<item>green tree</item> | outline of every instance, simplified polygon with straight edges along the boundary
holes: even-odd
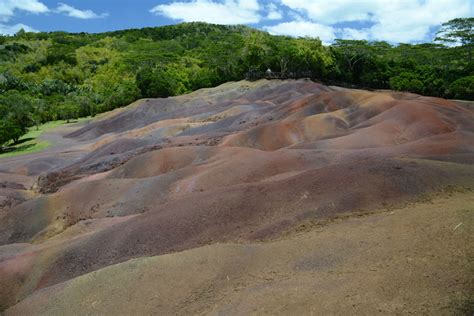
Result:
[[[296,51],[295,58],[296,66],[292,71],[311,71],[313,79],[314,78],[322,79],[326,77],[329,69],[333,64],[334,60],[327,48],[324,47],[319,39],[315,38],[301,38],[295,40]]]
[[[264,70],[269,67],[269,63],[267,58],[270,51],[270,48],[268,44],[268,35],[262,32],[257,31],[253,31],[246,37],[244,47],[244,57],[249,71],[258,70]]]
[[[10,143],[10,141],[17,142],[19,139],[25,132],[23,132],[22,128],[14,122],[6,118],[4,118],[0,120],[0,145],[2,148]]]
[[[31,113],[32,107],[32,102],[31,98],[15,90],[10,90],[0,96],[0,109],[1,125],[0,123],[2,145],[12,140],[14,143],[18,142],[19,138],[28,131],[28,127],[32,125],[33,122]]]
[[[69,101],[66,101],[59,105],[58,109],[60,116],[61,119],[66,120],[68,124],[72,119],[77,119],[79,116],[79,110],[76,104],[73,103]]]
[[[157,66],[151,69],[147,68],[141,69],[137,74],[137,85],[141,92],[142,97],[168,97],[184,93],[188,91],[186,86],[190,84],[186,74],[178,64],[173,64],[164,67],[162,66]]]
[[[364,71],[364,65],[370,64],[370,59],[374,57],[374,48],[365,40],[350,40],[336,39],[331,48],[335,59],[338,63],[338,71],[340,76],[339,78],[346,82],[359,83]]]
[[[400,75],[390,78],[390,86],[392,90],[407,91],[417,93],[422,93],[423,86],[423,82],[421,81],[416,73],[406,72],[402,72]]]
[[[468,62],[471,63],[472,61],[472,51],[474,44],[474,16],[469,18],[459,18],[453,19],[447,22],[443,23],[440,29],[437,33],[436,41],[451,43],[459,43],[468,50]]]
[[[451,84],[449,88],[451,95],[455,98],[470,100],[474,100],[474,76],[469,76],[467,77],[461,78],[455,81]]]

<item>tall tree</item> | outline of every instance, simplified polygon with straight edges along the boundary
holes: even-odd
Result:
[[[453,19],[447,22],[443,23],[440,29],[437,33],[436,41],[451,43],[459,43],[463,46],[468,50],[468,60],[470,64],[472,61],[472,51],[474,44],[474,17],[469,18],[459,18]]]

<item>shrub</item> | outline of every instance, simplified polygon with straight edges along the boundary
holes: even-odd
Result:
[[[458,79],[451,84],[449,88],[450,93],[454,98],[470,100],[474,100],[474,74],[473,76],[469,76]]]

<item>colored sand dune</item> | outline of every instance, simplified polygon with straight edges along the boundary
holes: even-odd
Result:
[[[469,233],[472,229],[474,170],[474,113],[471,109],[447,100],[397,92],[373,92],[330,87],[304,80],[292,81],[235,82],[173,98],[143,100],[85,123],[60,127],[46,135],[53,145],[40,153],[0,159],[0,307],[8,314],[53,314],[156,313],[173,314],[206,313],[350,313],[459,312],[469,309]]]

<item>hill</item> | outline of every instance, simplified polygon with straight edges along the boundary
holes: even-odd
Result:
[[[472,193],[474,174],[474,123],[472,109],[444,99],[390,91],[367,91],[322,85],[308,80],[262,80],[232,82],[177,97],[141,100],[81,124],[67,125],[42,136],[55,143],[43,152],[22,156],[0,159],[0,193],[4,202],[0,211],[0,306],[10,314],[39,313],[100,313],[114,308],[132,313],[164,311],[177,314],[245,311],[258,313],[266,311],[283,313],[296,310],[322,312],[413,312],[434,313],[443,311],[460,312],[470,309],[469,234],[472,229]]]

